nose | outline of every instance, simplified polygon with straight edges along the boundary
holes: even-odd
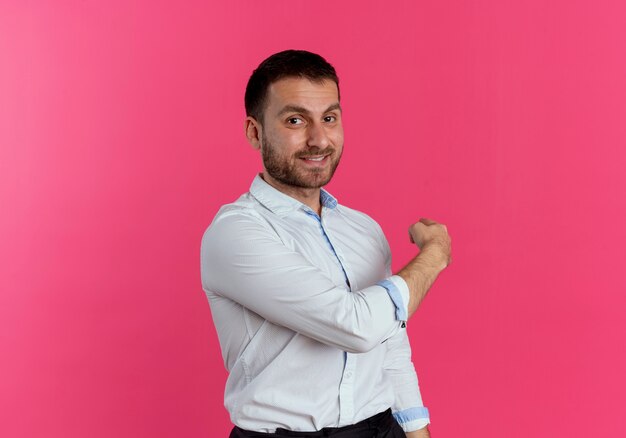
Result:
[[[325,128],[322,124],[318,122],[319,123],[310,123],[307,134],[308,134],[307,143],[308,147],[318,147],[322,149],[327,147],[331,144]]]

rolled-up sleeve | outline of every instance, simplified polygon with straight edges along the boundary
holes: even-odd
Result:
[[[323,343],[337,347],[349,352],[360,353],[369,351],[401,330],[401,322],[396,319],[397,309],[386,287],[377,285],[351,292],[334,284],[324,273],[301,254],[288,248],[264,220],[251,214],[232,213],[227,212],[219,215],[203,236],[201,252],[201,269],[203,288],[238,303],[276,324],[281,325]]]
[[[385,288],[387,291],[396,308],[396,318],[397,320],[406,322],[408,318],[408,310],[409,292],[408,287],[404,279],[399,276],[395,275],[376,283]]]

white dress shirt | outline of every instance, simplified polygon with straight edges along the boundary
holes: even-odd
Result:
[[[429,423],[428,410],[423,406],[405,327],[409,291],[403,279],[390,273],[391,255],[385,236],[376,222],[366,215],[341,205],[326,191],[321,191],[322,213],[320,217],[305,205],[275,189],[257,175],[248,192],[233,203],[222,207],[203,236],[201,252],[202,286],[208,298],[224,361],[229,373],[225,391],[225,404],[235,425],[251,431],[274,432],[278,427],[296,431],[310,431],[353,424],[389,408],[405,431],[417,430]]]

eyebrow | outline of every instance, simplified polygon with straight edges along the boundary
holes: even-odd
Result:
[[[287,113],[292,112],[300,113],[305,115],[309,115],[311,114],[309,110],[303,107],[296,105],[287,105],[281,109],[277,116],[281,116]],[[335,110],[341,111],[341,107],[338,102],[329,106],[324,112],[325,113]]]

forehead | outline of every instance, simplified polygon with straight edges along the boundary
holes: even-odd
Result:
[[[288,105],[300,106],[314,112],[323,112],[331,105],[338,103],[339,99],[337,86],[334,81],[328,79],[320,82],[313,82],[305,78],[288,77],[277,81],[271,84],[268,89],[267,100],[267,111],[271,114],[275,114]]]

